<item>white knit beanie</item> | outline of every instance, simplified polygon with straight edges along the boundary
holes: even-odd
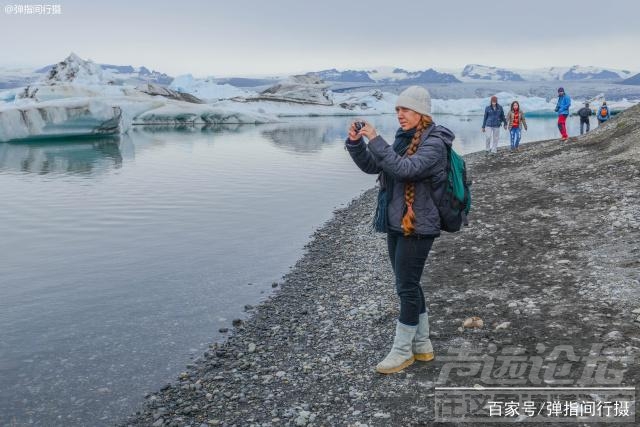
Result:
[[[396,107],[402,107],[407,108],[424,115],[431,115],[431,98],[429,92],[424,88],[420,86],[410,86],[399,95],[396,102]]]

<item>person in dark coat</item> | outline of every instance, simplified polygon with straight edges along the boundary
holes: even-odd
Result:
[[[583,135],[584,131],[583,129],[586,124],[586,132],[588,133],[590,129],[590,117],[592,113],[589,102],[585,102],[584,106],[578,111],[578,115],[580,119],[580,135]]]
[[[503,124],[506,131],[507,127],[507,122],[503,108],[498,102],[497,96],[492,96],[490,99],[490,105],[485,108],[485,111],[481,131],[486,134],[486,152],[492,154],[497,153],[497,149],[499,137],[500,127]]]
[[[400,301],[400,313],[396,323],[395,336],[391,351],[376,367],[377,372],[388,374],[401,371],[416,360],[427,361],[434,359],[434,351],[429,336],[428,312],[422,287],[420,283],[427,257],[434,241],[440,234],[440,216],[434,201],[441,197],[445,186],[441,185],[447,178],[446,170],[448,151],[455,137],[449,129],[435,125],[431,116],[431,99],[428,91],[420,86],[411,86],[400,94],[396,103],[396,112],[400,126],[391,145],[378,135],[373,125],[366,122],[354,122],[350,127],[345,145],[356,165],[365,173],[379,175],[380,187],[374,223],[377,231],[386,232],[388,252],[395,277],[396,290]]]

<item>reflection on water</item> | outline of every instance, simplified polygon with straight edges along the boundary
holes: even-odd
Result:
[[[237,123],[239,124],[208,124],[202,125],[188,124],[166,125],[135,125],[131,132],[139,132],[141,131],[149,133],[199,133],[197,132],[209,133],[238,132],[242,130],[249,130],[255,128],[256,125],[244,124]]]
[[[262,135],[269,140],[274,143],[276,147],[300,153],[314,153],[322,150],[324,144],[329,141],[327,134],[324,129],[316,127],[290,126],[288,127],[280,126],[274,129],[262,131]]]
[[[49,174],[55,173],[64,174],[79,174],[92,175],[99,170],[120,168],[123,162],[123,158],[119,148],[120,140],[112,138],[92,139],[83,142],[77,139],[67,142],[46,143],[41,142],[22,144],[0,144],[0,171],[9,171],[26,173]]]

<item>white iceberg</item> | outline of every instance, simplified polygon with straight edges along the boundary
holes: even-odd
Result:
[[[101,67],[90,60],[84,60],[79,57],[75,53],[71,53],[68,57],[51,68],[46,76],[42,79],[42,83],[53,85],[63,83],[68,83],[72,82],[84,84],[106,84],[113,83],[103,73]]]
[[[18,108],[0,108],[0,142],[29,138],[67,136],[92,135],[110,135],[122,132],[122,110],[118,107],[97,99],[85,98],[77,98],[66,100],[49,101]]]
[[[209,102],[213,102],[224,99],[228,99],[236,97],[245,97],[256,96],[255,92],[243,90],[229,84],[218,84],[210,78],[202,79],[196,79],[190,74],[177,76],[169,86],[169,89],[182,93],[190,94],[203,100]]]
[[[256,114],[269,114],[279,117],[299,117],[306,116],[310,117],[323,116],[362,116],[388,114],[394,114],[397,95],[376,90],[345,93],[332,93],[333,105],[320,105],[312,103],[290,102],[281,99],[277,101],[268,99],[253,100],[249,101],[236,98],[219,102],[213,105],[226,109],[238,108],[238,105],[242,105],[243,111],[252,112]]]
[[[278,121],[274,116],[247,108],[242,104],[229,105],[225,107],[204,104],[201,100],[189,94],[185,94],[154,84],[145,84],[137,87],[113,85],[98,66],[73,54],[65,60],[53,67],[47,76],[38,84],[2,93],[6,102],[0,104],[0,142],[25,139],[87,135],[113,135],[127,132],[134,124],[195,124],[264,123]]]
[[[273,86],[265,90],[256,96],[246,99],[249,101],[261,101],[265,100],[270,101],[329,106],[333,106],[333,94],[329,87],[330,86],[317,76],[313,75],[296,75],[284,80]]]

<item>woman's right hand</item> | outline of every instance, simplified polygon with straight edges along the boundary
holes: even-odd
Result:
[[[360,140],[361,136],[356,132],[355,126],[355,122],[356,121],[352,122],[348,131],[348,136],[349,140],[354,142]]]

